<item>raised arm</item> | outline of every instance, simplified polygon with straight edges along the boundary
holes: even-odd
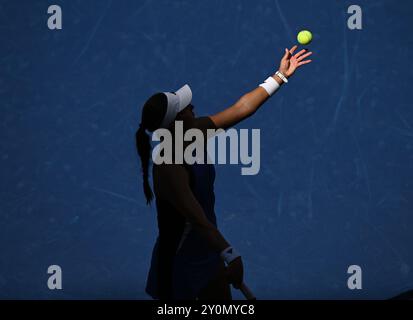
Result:
[[[262,104],[268,100],[269,96],[266,90],[261,87],[258,87],[252,91],[247,93],[240,98],[239,98],[237,102],[228,108],[216,114],[210,117],[217,127],[225,129],[233,126],[254,114],[259,109]],[[285,77],[290,78],[299,67],[312,61],[313,60],[304,60],[312,54],[312,52],[308,52],[304,49],[294,55],[297,48],[296,45],[289,50],[285,48],[285,53],[281,61],[279,70]],[[280,86],[284,83],[275,73],[272,77],[277,81]]]

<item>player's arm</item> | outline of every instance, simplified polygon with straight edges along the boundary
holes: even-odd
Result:
[[[264,88],[259,87],[245,94],[234,104],[228,108],[210,117],[217,127],[225,129],[235,125],[246,118],[247,118],[254,114],[260,107],[270,96]],[[287,78],[291,77],[298,68],[303,65],[311,62],[311,60],[304,60],[312,54],[312,52],[308,52],[304,49],[294,55],[297,46],[295,46],[289,50],[285,48],[285,54],[281,61],[279,71]],[[271,77],[281,86],[284,82],[280,77],[275,74]]]
[[[192,192],[190,186],[188,173],[185,168],[180,165],[173,164],[160,166],[157,174],[160,174],[162,178],[162,183],[156,184],[157,192],[162,198],[170,202],[175,209],[182,214],[191,225],[209,244],[212,249],[222,254],[232,248],[219,231],[207,218],[202,208]],[[226,274],[229,282],[233,284],[235,288],[241,288],[243,281],[243,265],[241,257],[234,252],[231,257],[223,257],[228,264]]]
[[[189,176],[187,171],[183,166],[175,164],[169,164],[167,165],[160,165],[158,173],[163,181],[157,186],[154,187],[158,189],[157,192],[162,198],[167,200],[180,214],[182,214],[191,225],[210,245],[215,251],[220,252],[229,247],[229,244],[215,226],[207,218],[201,206],[195,197],[190,187]]]

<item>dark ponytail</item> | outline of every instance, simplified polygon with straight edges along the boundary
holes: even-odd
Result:
[[[136,146],[138,154],[141,160],[143,180],[143,187],[145,196],[148,204],[150,204],[154,197],[149,181],[149,170],[151,151],[151,147],[150,138],[145,129],[141,124],[135,135],[136,141]]]
[[[150,204],[154,197],[149,181],[149,170],[151,154],[151,147],[150,138],[146,131],[153,132],[159,128],[166,113],[168,101],[166,95],[162,93],[157,93],[147,100],[142,109],[142,114],[141,123],[136,133],[136,146],[138,154],[141,160],[143,180],[144,193],[148,204]]]

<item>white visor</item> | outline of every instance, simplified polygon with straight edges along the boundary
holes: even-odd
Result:
[[[188,84],[186,84],[174,93],[164,92],[167,97],[167,110],[163,120],[161,124],[161,128],[168,128],[169,126],[174,120],[177,114],[185,108],[191,103],[192,99],[192,92]]]

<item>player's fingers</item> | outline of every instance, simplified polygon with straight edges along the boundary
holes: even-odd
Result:
[[[296,45],[292,47],[289,51],[291,54],[291,55],[294,54],[295,50],[299,47]]]
[[[290,54],[289,50],[286,48],[285,49],[285,53],[283,57],[284,60],[289,58]]]
[[[307,61],[302,61],[297,64],[298,67],[312,62],[312,60],[305,60]]]
[[[296,58],[298,58],[302,55],[307,52],[307,49],[304,49],[302,50],[293,56]]]
[[[312,52],[309,52],[299,57],[297,60],[299,62],[303,60],[309,56],[312,55]]]

